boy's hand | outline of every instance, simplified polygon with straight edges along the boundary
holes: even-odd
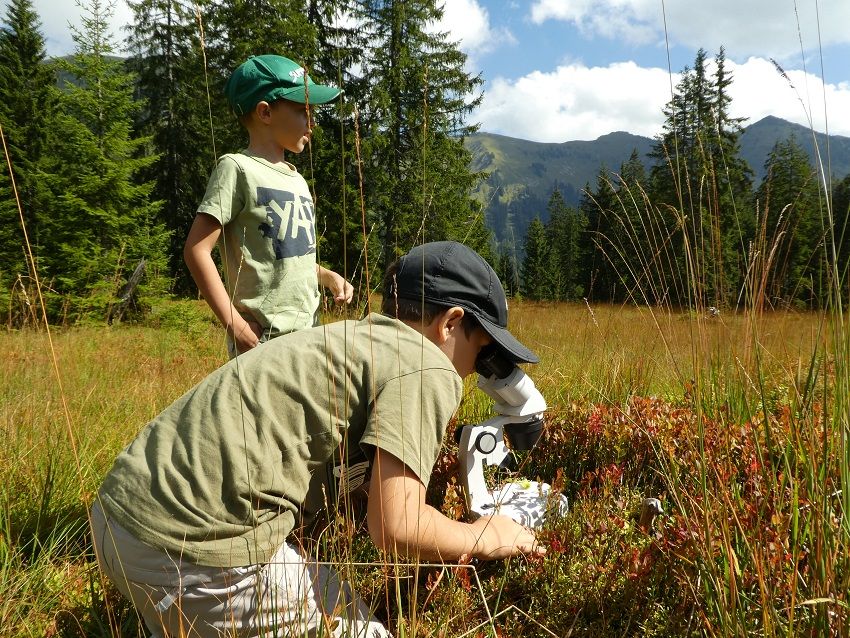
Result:
[[[263,331],[261,325],[255,322],[236,319],[231,331],[235,344],[238,353],[243,353],[257,346]]]
[[[340,276],[341,284],[341,288],[338,290],[332,290],[334,296],[334,300],[337,305],[350,304],[353,298],[353,288],[352,284]]]
[[[473,551],[473,556],[485,560],[497,560],[520,554],[545,554],[545,547],[539,544],[533,531],[521,525],[509,517],[501,515],[479,517],[471,524],[479,535],[479,539]]]
[[[350,304],[353,298],[353,287],[351,283],[334,271],[318,266],[318,274],[320,283],[331,292],[337,305]]]
[[[369,491],[367,514],[369,534],[379,549],[427,560],[454,560],[465,556],[489,560],[501,559],[519,554],[545,554],[545,548],[538,544],[532,531],[505,516],[482,517],[471,523],[452,520],[425,502],[426,487],[416,475],[400,460],[391,453],[375,448]]]

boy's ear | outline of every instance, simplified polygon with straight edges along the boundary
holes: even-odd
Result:
[[[458,306],[448,308],[435,317],[433,322],[438,346],[446,341],[454,330],[461,328],[461,323],[465,313],[464,309]]]
[[[261,122],[267,123],[271,117],[271,106],[268,102],[264,101],[260,101],[254,108],[254,113]]]

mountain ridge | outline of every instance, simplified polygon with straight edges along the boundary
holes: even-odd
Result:
[[[594,187],[601,167],[616,173],[634,150],[648,169],[654,161],[648,156],[655,139],[622,131],[615,131],[591,140],[576,140],[561,142],[536,142],[489,132],[479,132],[465,138],[465,145],[472,155],[471,169],[489,174],[479,185],[474,195],[484,205],[487,224],[499,241],[522,241],[529,222],[537,216],[546,221],[546,205],[553,189],[557,187],[569,205],[576,205],[586,184]],[[839,179],[850,173],[850,137],[813,132],[804,126],[786,121],[774,116],[768,116],[744,128],[740,140],[740,157],[746,161],[753,171],[755,187],[765,176],[764,164],[774,145],[793,136],[816,164],[815,139],[823,162],[829,161],[832,175]]]

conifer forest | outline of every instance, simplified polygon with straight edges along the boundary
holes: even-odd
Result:
[[[482,78],[466,71],[464,53],[430,26],[441,10],[434,0],[395,2],[363,0],[270,0],[258,2],[130,1],[135,20],[116,35],[105,26],[113,7],[101,0],[86,0],[81,24],[72,27],[75,53],[58,59],[47,58],[39,20],[29,0],[9,0],[0,33],[0,115],[8,162],[0,177],[0,311],[13,323],[27,319],[23,302],[38,277],[43,282],[50,316],[68,323],[83,318],[108,319],[140,262],[145,268],[126,318],[145,313],[155,298],[197,295],[182,259],[182,247],[216,157],[243,148],[247,140],[221,92],[230,71],[250,55],[276,51],[300,62],[316,80],[344,88],[341,103],[318,109],[311,148],[289,158],[307,178],[315,195],[320,262],[349,276],[365,294],[366,282],[378,282],[384,265],[419,241],[460,239],[488,257],[512,294],[539,300],[587,300],[736,308],[758,303],[776,307],[823,307],[830,285],[848,262],[847,218],[850,176],[831,175],[810,160],[794,137],[777,143],[769,154],[762,183],[754,183],[752,168],[737,156],[742,121],[729,116],[731,78],[721,48],[708,73],[708,54],[701,49],[676,86],[648,164],[635,154],[617,167],[600,166],[596,184],[586,184],[578,207],[567,206],[557,188],[523,237],[497,243],[489,229],[483,203],[472,195],[475,185],[487,176],[472,170],[463,137],[478,129],[469,116],[481,98]],[[748,288],[755,275],[764,280]]]

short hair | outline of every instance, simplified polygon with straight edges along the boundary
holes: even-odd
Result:
[[[248,129],[251,119],[252,119],[253,111],[248,112],[243,114],[236,115],[238,121],[244,129]]]
[[[443,305],[421,299],[417,300],[398,296],[396,277],[399,262],[395,261],[385,271],[383,283],[383,296],[381,310],[382,314],[390,316],[403,321],[420,322],[425,325],[431,324],[433,319],[453,305]],[[471,313],[465,310],[462,323],[465,333],[468,337],[479,323]]]
[[[242,126],[247,130],[256,110],[256,107],[259,102],[258,100],[251,109],[244,113],[240,114],[236,114],[237,119]],[[270,107],[273,108],[286,98],[279,98],[270,101],[266,100]]]

